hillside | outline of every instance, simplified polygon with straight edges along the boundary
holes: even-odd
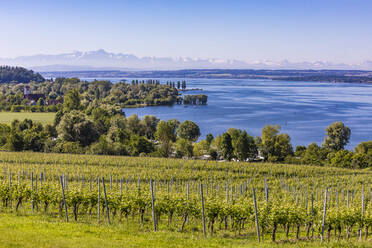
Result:
[[[34,73],[32,70],[28,70],[26,69],[21,67],[1,66],[0,69],[0,83],[28,83],[32,81],[38,82],[42,82],[46,80],[38,73]]]

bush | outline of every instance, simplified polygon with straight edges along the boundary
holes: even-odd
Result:
[[[328,162],[330,166],[348,168],[352,168],[353,153],[347,150],[341,150],[335,153],[330,153],[329,156],[329,160]]]
[[[11,112],[21,112],[23,109],[24,108],[20,105],[13,105],[11,108]]]
[[[84,148],[80,146],[79,142],[71,142],[67,141],[59,140],[56,144],[55,148],[53,150],[54,152],[59,153],[66,153],[77,154],[81,154],[85,153],[85,149]]]

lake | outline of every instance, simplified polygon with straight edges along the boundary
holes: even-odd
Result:
[[[289,134],[293,145],[307,145],[313,142],[321,144],[325,135],[325,127],[336,121],[341,121],[351,128],[351,138],[348,146],[350,150],[362,141],[372,140],[372,85],[362,84],[313,82],[295,82],[260,80],[211,79],[186,79],[188,88],[201,88],[201,91],[189,91],[184,94],[208,94],[208,104],[204,106],[179,105],[124,109],[126,116],[137,114],[140,118],[146,115],[153,115],[164,120],[175,118],[181,121],[191,120],[199,125],[203,138],[207,133],[211,133],[215,136],[222,133],[231,127],[247,130],[249,134],[253,136],[260,135],[262,128],[268,124],[281,125],[281,131]],[[160,79],[162,83],[166,81],[176,81],[185,79],[171,79]],[[114,82],[120,79],[108,79]]]

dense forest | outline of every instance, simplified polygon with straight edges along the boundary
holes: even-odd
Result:
[[[11,83],[9,82],[16,83],[28,83],[32,81],[37,82],[42,82],[46,80],[38,73],[34,73],[32,70],[28,70],[26,69],[21,67],[1,66],[0,67],[0,83]]]

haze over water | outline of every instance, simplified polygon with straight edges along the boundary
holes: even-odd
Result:
[[[187,79],[187,88],[202,88],[202,91],[189,91],[184,94],[208,94],[208,102],[206,106],[179,105],[124,109],[126,116],[136,114],[141,118],[145,115],[153,115],[164,120],[175,118],[181,121],[186,120],[192,120],[199,125],[203,139],[207,133],[211,133],[215,136],[222,133],[231,127],[245,129],[252,136],[260,135],[262,128],[268,124],[281,125],[281,131],[289,134],[293,145],[307,145],[313,142],[321,144],[325,135],[325,127],[336,121],[342,121],[351,128],[351,139],[347,148],[351,149],[362,141],[372,140],[372,85],[363,84],[308,82],[295,82],[259,80],[211,79]],[[161,82],[182,80],[184,79],[161,79]]]

